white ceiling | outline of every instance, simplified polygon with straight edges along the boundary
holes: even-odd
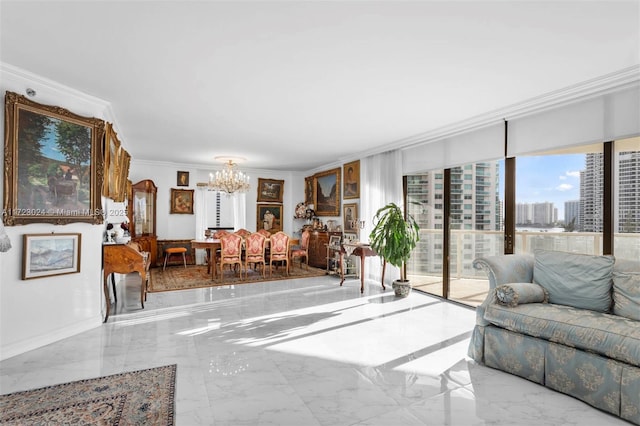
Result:
[[[215,156],[230,155],[246,157],[246,167],[287,170],[309,170],[332,162],[348,160],[398,141],[635,65],[640,64],[640,1],[585,1],[413,1],[287,1],[283,2],[157,1],[0,1],[0,60],[110,102],[123,143],[135,159],[213,165]]]

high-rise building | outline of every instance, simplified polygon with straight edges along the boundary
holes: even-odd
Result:
[[[498,162],[493,163],[478,163],[452,168],[450,172],[450,228],[455,231],[460,230],[457,235],[464,235],[464,242],[460,241],[460,245],[452,256],[451,261],[455,263],[455,258],[458,254],[471,259],[482,255],[495,254],[497,249],[493,245],[496,239],[482,233],[466,235],[463,230],[480,230],[489,231],[502,229],[501,208],[498,191],[499,173]],[[418,223],[423,231],[443,229],[444,219],[443,215],[444,195],[444,174],[441,170],[407,177],[407,190],[409,199],[408,210]],[[441,233],[431,232],[427,235],[423,235],[410,260],[411,271],[428,274],[441,272],[443,255]]]
[[[629,151],[625,152],[620,152],[617,157],[617,168],[616,172],[618,177],[617,194],[618,203],[617,208],[616,222],[614,229],[620,233],[640,233],[640,151]]]
[[[603,227],[602,212],[603,188],[603,153],[587,153],[585,157],[585,170],[580,172],[580,215],[581,231],[586,232],[602,232]]]
[[[614,232],[625,233],[640,233],[640,151],[626,151],[617,153],[615,160],[615,180],[616,212],[614,216]],[[580,215],[581,231],[588,232],[602,232],[603,228],[603,153],[587,153],[585,161],[585,170],[581,171],[580,194]]]
[[[577,231],[581,229],[580,222],[580,200],[571,200],[564,202],[564,222],[565,226],[572,226],[573,230]]]

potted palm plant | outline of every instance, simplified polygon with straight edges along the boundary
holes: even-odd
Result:
[[[416,246],[419,239],[419,226],[411,215],[407,214],[406,218],[400,207],[393,203],[389,203],[377,211],[373,219],[374,227],[369,236],[369,241],[371,246],[383,260],[399,268],[400,268],[400,279],[393,282],[393,288],[397,296],[404,297],[408,296],[411,290],[411,286],[410,282],[406,277],[406,270],[405,265],[410,257],[412,251]]]

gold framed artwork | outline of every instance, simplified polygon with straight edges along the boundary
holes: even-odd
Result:
[[[358,204],[354,203],[347,204],[345,203],[343,207],[343,219],[344,223],[343,228],[344,232],[355,233],[359,232],[358,219]]]
[[[315,184],[313,175],[305,178],[305,204],[308,205],[314,204],[315,200],[314,187]]]
[[[258,178],[258,189],[257,202],[267,202],[282,203],[283,199],[284,180],[279,180]]]
[[[74,233],[50,234],[23,234],[23,257],[22,280],[74,273],[80,272],[81,233]]]
[[[98,225],[104,221],[101,200],[104,174],[103,143],[105,124],[101,119],[80,116],[60,107],[39,104],[13,92],[5,92],[5,135],[4,224],[9,226],[33,223],[67,224],[74,222],[86,222]]]
[[[189,186],[189,172],[187,171],[178,171],[177,174],[177,186]]]
[[[170,214],[194,214],[194,190],[192,189],[189,190],[185,189],[177,189],[171,188],[171,194],[170,198],[171,202],[170,209]]]
[[[122,146],[120,141],[111,123],[106,123],[105,130],[103,153],[104,161],[104,177],[102,189],[102,195],[112,199],[116,202],[123,202],[127,197],[127,182],[130,163],[130,155]]]
[[[327,171],[318,173],[314,176],[315,212],[316,216],[340,216],[340,209],[341,199],[340,195],[341,181],[341,168],[336,168]]]
[[[360,197],[360,161],[358,160],[348,163],[344,164],[343,169],[344,186],[343,189],[343,199],[352,199]]]
[[[257,221],[256,226],[256,230],[264,229],[268,231],[272,234],[282,230],[282,217],[283,209],[282,204],[257,204],[257,210],[256,215]]]

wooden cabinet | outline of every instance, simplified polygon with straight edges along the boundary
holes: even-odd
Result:
[[[325,269],[327,266],[327,247],[331,235],[341,235],[341,232],[329,232],[316,230],[311,233],[309,245],[309,265],[319,268]]]
[[[318,231],[312,231],[310,238],[309,245],[309,265],[319,268],[326,268],[326,246],[328,243],[328,232]]]
[[[150,253],[150,262],[152,266],[156,266],[157,262],[157,246],[156,223],[156,206],[157,188],[152,180],[143,180],[135,184],[131,185],[131,192],[128,197],[129,202],[128,206],[131,240],[139,244],[141,250],[145,251]]]

